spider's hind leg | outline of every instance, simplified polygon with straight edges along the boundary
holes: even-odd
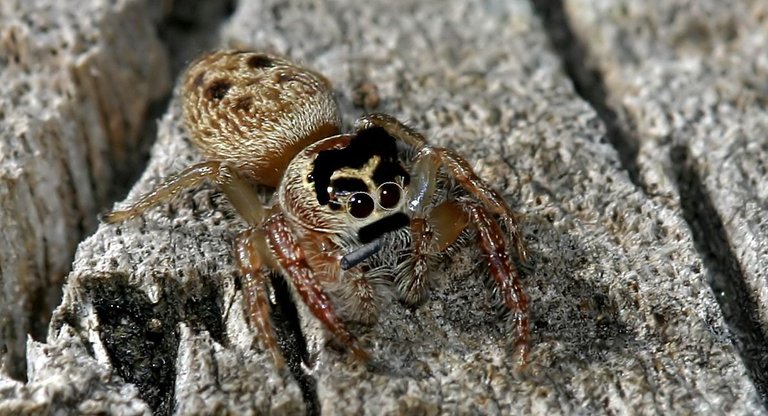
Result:
[[[257,329],[259,338],[265,349],[269,351],[277,368],[283,368],[284,360],[278,344],[277,337],[272,325],[270,314],[269,299],[267,291],[268,277],[264,272],[263,266],[270,261],[263,232],[249,229],[240,234],[235,240],[236,262],[242,277],[242,289],[246,312],[248,313],[251,323]]]
[[[105,214],[100,218],[106,223],[117,223],[140,216],[146,211],[178,195],[187,189],[198,185],[206,181],[212,182],[219,186],[240,216],[252,226],[259,225],[264,219],[264,209],[259,195],[245,177],[241,175],[237,168],[221,161],[208,161],[193,165],[176,174],[170,176],[152,190],[141,196],[139,200],[122,210],[116,210]]]

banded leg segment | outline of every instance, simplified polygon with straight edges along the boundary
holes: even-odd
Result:
[[[308,263],[304,251],[295,239],[284,217],[280,214],[275,214],[268,218],[264,224],[269,245],[275,258],[282,270],[291,280],[295,289],[314,316],[323,323],[330,332],[344,345],[348,348],[360,359],[367,359],[369,355],[359,344],[357,340],[346,328],[340,319],[333,304],[316,279],[311,268]]]
[[[169,177],[151,191],[144,195],[137,201],[124,210],[113,211],[104,215],[101,220],[107,223],[116,223],[131,219],[141,215],[146,211],[178,195],[186,189],[199,185],[205,181],[213,182],[220,187],[239,214],[243,218],[252,226],[258,225],[263,221],[265,209],[258,194],[247,180],[241,176],[235,168],[221,161],[208,161],[193,165],[176,174]]]
[[[267,290],[268,278],[264,273],[262,258],[266,256],[258,252],[266,246],[263,234],[250,229],[241,233],[235,240],[236,262],[242,277],[242,288],[246,311],[249,315],[250,321],[257,328],[259,338],[265,349],[269,351],[277,368],[284,367],[284,361],[278,345],[276,334],[271,324],[269,301]]]
[[[381,303],[377,297],[376,291],[369,280],[364,267],[357,264],[344,268],[344,255],[340,248],[325,236],[312,236],[304,239],[303,244],[308,263],[314,274],[315,281],[323,282],[328,291],[336,302],[338,312],[345,322],[357,322],[370,325],[376,322],[378,317]],[[352,251],[356,253],[360,251]]]
[[[411,241],[409,256],[399,265],[396,280],[396,285],[401,298],[406,304],[413,305],[417,304],[424,300],[428,291],[428,275],[430,264],[430,258],[433,254],[442,252],[457,240],[469,223],[469,216],[456,201],[445,201],[431,210],[426,217],[417,217],[412,219],[410,227]]]
[[[529,351],[529,341],[530,337],[528,315],[528,300],[523,288],[519,273],[513,261],[508,257],[505,239],[501,227],[489,214],[484,208],[476,205],[467,204],[464,207],[472,223],[477,231],[479,244],[489,267],[489,272],[495,281],[506,307],[509,311],[516,337],[515,348],[520,355],[520,359],[523,364],[527,362],[527,358]]]

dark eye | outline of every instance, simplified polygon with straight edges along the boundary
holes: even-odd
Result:
[[[385,209],[391,209],[397,206],[400,200],[401,196],[402,189],[397,183],[391,182],[387,182],[379,186],[378,190],[379,202],[380,206]]]
[[[347,204],[347,210],[353,217],[362,219],[368,217],[373,212],[375,205],[373,198],[367,193],[358,192],[349,197]]]

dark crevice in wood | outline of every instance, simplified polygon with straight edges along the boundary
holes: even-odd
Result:
[[[645,192],[646,187],[640,174],[637,160],[639,149],[639,145],[637,141],[620,122],[617,111],[608,104],[606,88],[600,71],[587,65],[589,61],[589,53],[587,48],[573,32],[562,4],[562,0],[531,0],[535,10],[541,19],[550,41],[563,63],[564,70],[573,83],[574,88],[578,95],[591,105],[606,127],[606,138],[618,154],[620,163],[627,172],[631,181],[639,188]]]
[[[178,326],[179,319],[178,311],[183,300],[174,295],[180,292],[180,287],[169,279],[165,291],[158,302],[153,302],[140,289],[131,285],[127,274],[115,274],[107,276],[96,276],[82,279],[83,288],[89,292],[99,324],[99,336],[109,357],[111,365],[119,376],[136,387],[139,395],[152,409],[155,415],[169,415],[173,413],[175,398],[176,361],[178,352],[179,335]]]
[[[320,403],[317,393],[316,380],[304,370],[304,365],[309,366],[309,353],[303,333],[297,308],[293,300],[290,288],[284,278],[278,275],[273,275],[271,279],[275,301],[271,306],[272,314],[271,318],[274,324],[280,348],[290,371],[301,389],[307,416],[320,415]]]
[[[706,190],[694,159],[685,145],[676,145],[670,151],[670,165],[674,170],[674,179],[680,196],[681,206],[684,218],[689,225],[696,248],[700,255],[707,271],[709,283],[731,332],[733,343],[760,395],[763,399],[763,403],[768,409],[768,359],[768,337],[762,329],[758,314],[758,305],[745,281],[742,269],[728,239],[722,220]]]

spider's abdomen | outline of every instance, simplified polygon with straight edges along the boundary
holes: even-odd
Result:
[[[209,159],[229,160],[245,167],[252,179],[269,186],[277,186],[287,165],[297,153],[312,143],[338,133],[341,124],[339,111],[328,80],[319,74],[275,56],[254,52],[222,51],[205,56],[191,65],[185,74],[182,97],[186,125],[193,140],[206,154]]]

